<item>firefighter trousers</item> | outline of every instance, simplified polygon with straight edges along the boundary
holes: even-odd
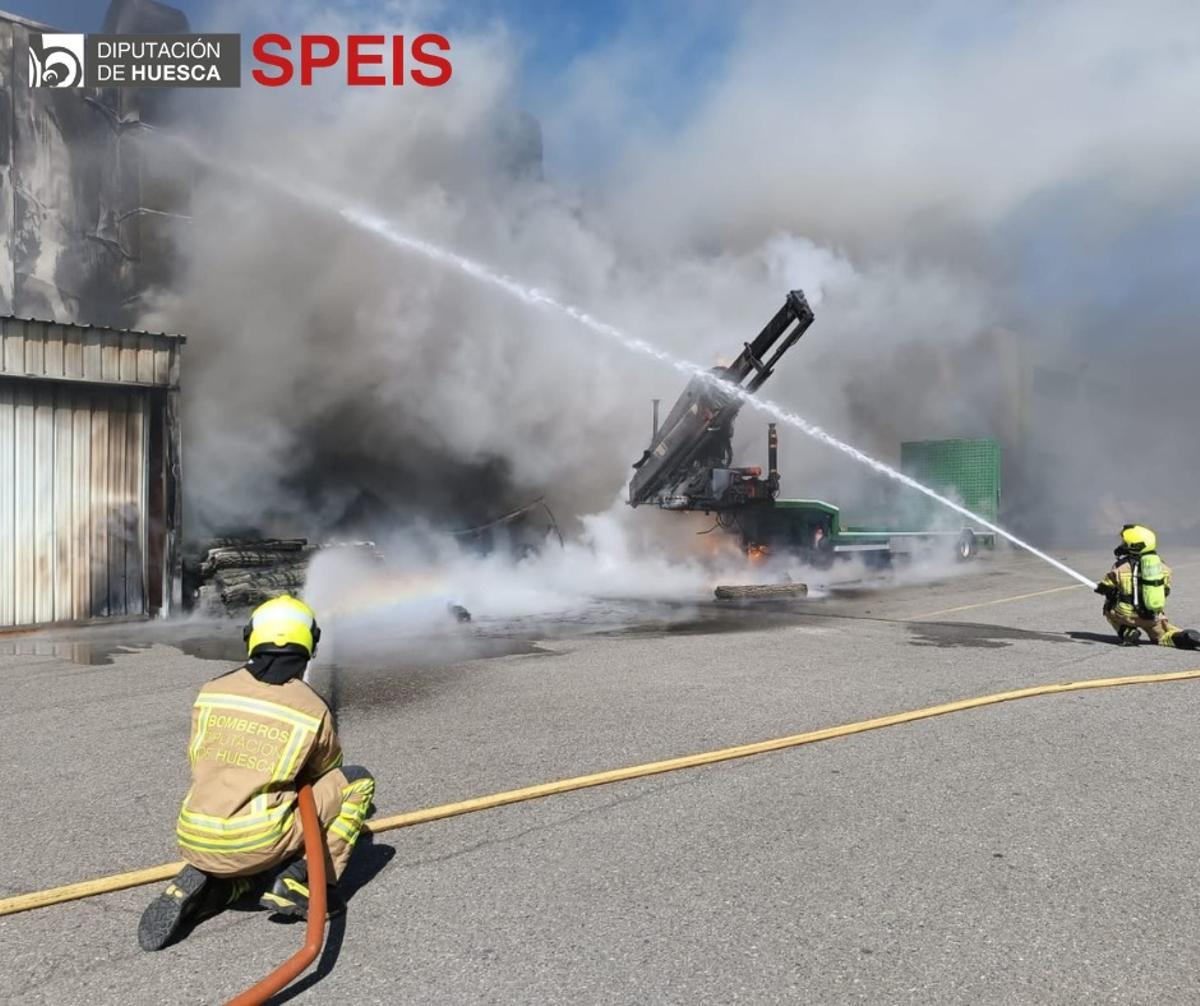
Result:
[[[1164,615],[1156,619],[1144,618],[1134,615],[1125,615],[1114,609],[1104,611],[1106,619],[1120,635],[1123,629],[1143,630],[1153,644],[1174,647],[1174,638],[1181,630],[1169,622]]]
[[[325,829],[326,869],[331,883],[340,878],[345,869],[372,803],[375,785],[375,779],[362,766],[347,766],[327,772],[313,784],[313,793],[319,819]],[[303,839],[299,816],[293,822],[294,839],[297,851],[303,850]]]
[[[345,870],[365,819],[371,807],[376,782],[367,770],[359,766],[347,766],[327,772],[311,784],[318,817],[324,830],[326,857],[326,874],[330,884],[336,883]],[[272,874],[304,854],[304,840],[300,817],[298,812],[271,861],[254,869],[254,874],[262,876]]]

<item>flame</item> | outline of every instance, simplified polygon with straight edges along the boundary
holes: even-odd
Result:
[[[756,566],[765,563],[768,556],[768,546],[756,544],[752,544],[746,547],[746,554],[750,564]]]

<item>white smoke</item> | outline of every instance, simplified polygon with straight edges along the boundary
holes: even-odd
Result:
[[[1200,146],[1191,127],[1197,27],[1185,6],[1166,6],[1132,30],[1117,6],[981,7],[975,16],[936,3],[907,13],[891,8],[823,10],[821,17],[755,4],[737,15],[731,46],[698,100],[671,126],[640,113],[635,68],[649,59],[625,37],[572,63],[531,119],[522,108],[520,40],[496,24],[453,33],[454,80],[441,89],[249,88],[189,127],[217,157],[340,192],[415,234],[492,264],[686,358],[706,362],[734,355],[798,285],[810,296],[818,321],[782,364],[767,393],[894,463],[901,439],[996,434],[1040,473],[1027,408],[1031,370],[1075,352],[1080,321],[1066,308],[1049,320],[1030,310],[1018,276],[1031,209],[1058,192],[1096,187],[1115,242],[1130,219],[1193,194]],[[182,245],[188,272],[145,325],[187,332],[189,526],[195,533],[248,525],[278,533],[364,528],[377,535],[423,520],[464,528],[544,494],[572,539],[628,559],[587,517],[607,508],[648,439],[650,398],[673,402],[681,380],[545,315],[354,231],[329,214],[214,171],[200,172]],[[828,498],[851,511],[893,504],[878,480],[806,441],[783,439],[784,493]],[[369,24],[358,9],[276,4],[279,22],[311,30],[404,32],[420,21],[392,8]],[[1105,455],[1106,435],[1082,424],[1058,431],[1092,470]],[[739,421],[738,455],[758,463],[764,451],[762,422],[747,410]],[[576,180],[553,173],[575,143],[598,153]],[[607,583],[603,560],[588,563],[594,585]],[[1049,503],[1027,492],[1032,521]],[[642,570],[639,581],[673,583],[664,573]],[[1094,504],[1084,484],[1069,487]]]

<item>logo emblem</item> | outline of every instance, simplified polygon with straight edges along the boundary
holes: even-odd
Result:
[[[30,85],[34,87],[82,87],[84,83],[85,45],[83,34],[31,34],[29,48],[29,69]]]

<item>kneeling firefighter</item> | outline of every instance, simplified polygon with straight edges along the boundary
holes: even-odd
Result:
[[[1182,649],[1200,649],[1200,633],[1192,629],[1180,629],[1169,622],[1165,612],[1166,600],[1171,590],[1171,571],[1156,552],[1156,537],[1153,531],[1141,525],[1129,524],[1123,526],[1120,543],[1114,551],[1116,561],[1106,577],[1096,585],[1095,592],[1105,596],[1104,614],[1119,636],[1122,645],[1136,645],[1143,630],[1153,643]]]
[[[233,901],[256,893],[262,906],[278,914],[306,917],[308,905],[307,871],[297,799],[299,785],[310,782],[328,850],[327,873],[333,884],[342,875],[371,805],[375,781],[364,769],[342,765],[342,753],[329,708],[302,678],[321,636],[313,611],[300,600],[284,594],[257,607],[244,630],[249,659],[243,667],[204,684],[194,704],[189,752],[193,780],[179,813],[176,840],[187,865],[144,912],[139,925],[139,944],[152,951],[165,946],[184,926],[220,911]],[[331,912],[342,906],[331,890]]]

